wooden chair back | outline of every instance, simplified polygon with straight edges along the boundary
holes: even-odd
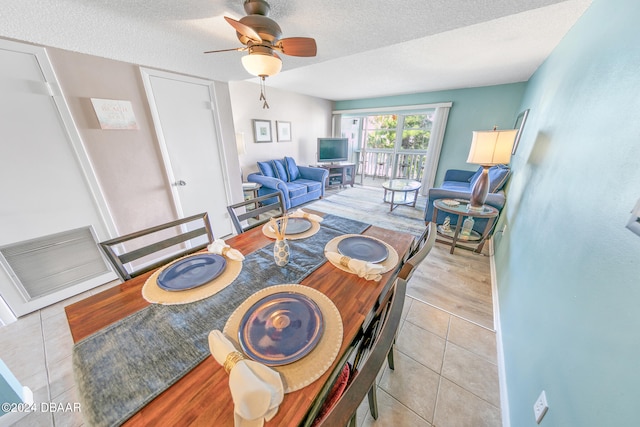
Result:
[[[109,240],[100,242],[100,246],[122,280],[127,280],[156,268],[188,254],[204,249],[209,244],[213,242],[214,238],[207,212],[173,221]]]
[[[239,234],[268,222],[271,217],[278,217],[284,215],[286,212],[285,204],[281,193],[278,192],[265,195],[255,198],[251,198],[239,203],[228,206],[227,209],[238,234]]]
[[[412,248],[409,252],[408,257],[401,268],[398,277],[407,281],[410,279],[418,265],[423,261],[432,249],[435,243],[437,233],[436,228],[436,224],[432,222],[429,222],[424,231],[419,238],[416,239]]]
[[[370,408],[373,417],[377,420],[376,389],[376,378],[393,346],[398,328],[400,324],[406,291],[406,280],[397,279],[375,320],[370,323],[357,348],[352,377],[347,387],[335,404],[324,416],[314,421],[314,426],[330,427],[350,425],[355,425],[355,418],[356,412],[363,399],[368,395]]]

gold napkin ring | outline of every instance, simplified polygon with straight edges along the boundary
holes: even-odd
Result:
[[[230,372],[235,366],[238,362],[245,359],[245,357],[242,353],[237,351],[233,351],[228,354],[223,365],[224,368],[227,374],[231,373]]]
[[[222,256],[226,256],[226,255],[231,248],[228,246],[226,246],[222,248],[221,253]]]
[[[349,266],[349,263],[350,259],[348,256],[342,256],[340,260],[340,265],[346,268],[350,267]]]

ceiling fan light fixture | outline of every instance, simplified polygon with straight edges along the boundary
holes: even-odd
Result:
[[[242,57],[242,63],[247,72],[255,76],[266,77],[273,76],[279,73],[282,67],[282,62],[280,58],[270,53],[254,52]]]

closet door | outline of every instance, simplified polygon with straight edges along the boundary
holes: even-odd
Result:
[[[142,75],[162,153],[168,178],[172,186],[172,193],[177,212],[181,218],[207,211],[216,237],[222,237],[232,234],[233,227],[225,206],[230,204],[227,166],[223,163],[224,154],[220,136],[213,82],[154,70],[142,69]]]
[[[114,279],[115,275],[104,262],[95,242],[108,237],[107,224],[103,219],[108,213],[86,155],[66,104],[62,96],[44,48],[0,39],[0,84],[2,95],[0,99],[0,213],[0,294],[17,317]],[[85,251],[76,247],[68,247],[60,252],[60,240],[68,242],[73,238],[93,252],[90,259],[81,261],[82,266],[78,266],[79,258],[74,259],[74,250]],[[67,273],[78,267],[78,275]]]

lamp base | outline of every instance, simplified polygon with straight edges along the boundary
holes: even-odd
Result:
[[[476,211],[482,210],[488,194],[489,185],[489,181],[488,172],[489,166],[482,165],[483,170],[481,174],[476,181],[472,190],[470,202],[467,208]]]
[[[484,205],[476,206],[472,206],[470,202],[468,205],[467,203],[467,211],[476,212],[482,212],[484,209]]]

